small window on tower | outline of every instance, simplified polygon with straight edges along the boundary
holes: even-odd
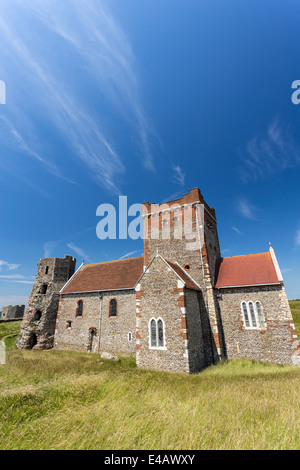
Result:
[[[66,324],[66,329],[71,329],[72,323],[72,321],[67,321]]]
[[[46,266],[45,274],[48,274],[49,268],[49,266]]]
[[[185,270],[189,270],[190,269],[190,265],[186,264],[184,267]]]
[[[41,288],[41,294],[45,295],[47,291],[47,286],[48,288],[47,284],[43,284]]]

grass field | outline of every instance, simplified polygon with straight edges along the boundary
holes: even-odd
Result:
[[[15,335],[20,322],[0,326],[0,338],[5,336],[9,349],[7,356],[9,362],[0,368],[0,449],[152,449],[174,450],[187,449],[300,449],[300,368],[243,361],[225,362],[207,369],[200,374],[191,376],[180,374],[142,370],[136,368],[134,358],[121,358],[120,363],[112,363],[101,360],[98,355],[59,351],[19,351],[14,348],[13,339],[6,336]]]

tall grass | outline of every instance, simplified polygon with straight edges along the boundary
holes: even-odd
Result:
[[[0,368],[0,449],[164,449],[300,449],[300,368],[275,365],[242,360],[219,363],[194,376],[182,374],[136,369],[134,357],[122,358],[119,364],[101,360],[98,355],[63,351],[19,351],[11,348],[7,353],[8,363]]]

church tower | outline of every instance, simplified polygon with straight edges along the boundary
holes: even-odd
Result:
[[[216,260],[221,256],[218,236],[215,210],[206,203],[199,189],[195,188],[181,198],[160,204],[151,204],[147,202],[143,204],[144,250],[144,264],[146,268],[156,254],[158,254],[168,261],[179,264],[194,281],[200,286],[202,294],[200,309],[202,314],[206,319],[206,326],[204,330],[204,341],[206,345],[206,356],[211,364],[215,362],[225,355],[225,351],[221,319],[217,301],[214,290]]]
[[[17,341],[17,345],[19,349],[49,349],[53,347],[53,344],[59,300],[59,293],[61,289],[74,273],[76,264],[76,259],[66,254],[64,258],[51,258],[41,259],[38,264],[38,268],[35,282],[21,326],[21,331]]]

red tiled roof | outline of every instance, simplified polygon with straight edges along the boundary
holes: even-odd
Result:
[[[215,287],[218,288],[227,287],[248,286],[274,284],[279,284],[279,282],[270,252],[265,253],[262,253],[240,256],[222,258],[216,261],[216,278]]]
[[[173,269],[182,280],[185,283],[186,287],[199,290],[201,289],[199,287],[187,274],[184,269],[183,269],[177,264],[172,263],[166,260],[167,264]]]
[[[143,271],[143,257],[139,257],[86,265],[82,266],[82,267],[62,292],[63,294],[68,293],[99,291],[111,291],[121,289],[134,289],[135,285]]]

